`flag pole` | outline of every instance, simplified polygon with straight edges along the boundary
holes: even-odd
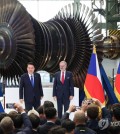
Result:
[[[93,44],[93,53],[96,54],[96,46],[97,45]]]

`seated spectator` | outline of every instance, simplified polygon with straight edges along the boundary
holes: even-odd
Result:
[[[65,120],[64,122],[63,120],[62,127],[66,129],[66,134],[74,134],[75,124],[73,121],[69,120]]]
[[[48,107],[50,108],[46,108],[44,112],[46,117],[47,121],[44,125],[39,126],[38,131],[40,134],[47,134],[52,127],[57,126],[55,123],[56,119],[57,112],[55,108],[53,107]]]
[[[74,118],[75,126],[75,130],[74,134],[84,134],[82,133],[87,134],[98,134],[96,132],[86,126],[86,119],[84,111],[80,110],[79,110],[75,112]]]
[[[65,128],[60,127],[62,126],[57,126],[52,128],[51,128],[48,134],[67,134]]]

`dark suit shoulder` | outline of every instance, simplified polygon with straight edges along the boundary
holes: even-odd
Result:
[[[40,74],[35,72],[34,75],[40,75]]]
[[[59,72],[61,71],[59,71],[55,73],[55,76],[61,73]]]
[[[24,77],[28,76],[28,73],[25,73],[21,75],[21,78]]]
[[[79,133],[84,132],[84,134],[97,134],[95,131],[87,127],[81,125],[76,127],[75,128],[75,134],[81,134]]]
[[[38,73],[34,73],[34,76],[40,77],[40,74]]]
[[[67,73],[72,74],[72,72],[70,71],[66,71]]]

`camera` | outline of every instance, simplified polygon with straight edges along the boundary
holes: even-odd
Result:
[[[82,103],[84,104],[84,103],[88,105],[89,105],[94,102],[93,101],[92,99],[85,99],[85,101],[84,99]]]
[[[93,101],[92,99],[91,99],[87,99],[88,106],[89,105],[94,102]]]
[[[6,108],[10,109],[14,109],[14,104],[16,103],[6,103]]]

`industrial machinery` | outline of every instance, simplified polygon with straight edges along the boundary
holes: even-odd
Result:
[[[0,0],[0,60],[0,75],[1,81],[5,80],[11,85],[17,85],[19,82],[19,77],[26,71],[26,67],[27,63],[31,61],[34,62],[36,70],[45,70],[52,74],[59,70],[59,62],[64,59],[68,64],[68,70],[72,71],[73,74],[74,84],[76,87],[83,88],[83,86],[85,79],[92,51],[92,44],[96,44],[99,63],[101,63],[103,56],[110,58],[116,58],[116,46],[119,46],[119,38],[115,39],[115,37],[103,38],[100,28],[98,24],[97,16],[95,16],[94,12],[85,5],[80,3],[76,3],[70,4],[64,7],[58,12],[56,16],[52,18],[48,21],[43,23],[36,20],[26,11],[22,4],[15,0]],[[108,49],[110,45],[112,49]]]

